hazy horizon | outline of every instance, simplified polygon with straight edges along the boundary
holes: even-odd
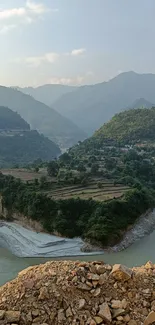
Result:
[[[6,86],[24,87],[29,86],[35,87],[45,84],[86,85],[107,81],[111,79],[122,72],[129,71],[134,71],[138,73],[155,73],[154,57],[155,47],[153,40],[155,27],[154,14],[155,2],[151,0],[148,3],[146,0],[128,1],[118,0],[117,3],[112,0],[76,0],[72,1],[68,0],[7,0],[7,3],[3,0],[0,5],[0,39],[1,43],[0,62],[1,75],[0,76],[0,84]]]

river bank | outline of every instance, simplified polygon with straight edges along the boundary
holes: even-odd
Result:
[[[46,258],[50,257],[55,258],[60,257],[83,256],[87,255],[89,256],[94,255],[103,254],[108,251],[119,252],[127,248],[137,241],[141,239],[152,232],[155,228],[155,209],[149,210],[139,218],[136,222],[124,235],[120,243],[119,243],[113,247],[104,250],[94,247],[90,247],[91,249],[84,250],[84,245],[89,247],[89,244],[83,242],[81,238],[76,238],[70,239],[44,233],[38,223],[37,225],[32,223],[26,223],[26,219],[21,220],[19,219],[15,222],[7,222],[3,220],[0,221],[0,247],[5,248],[9,251],[16,256],[21,257],[42,257]]]
[[[152,210],[150,209],[138,219],[135,223],[124,235],[122,239],[118,244],[113,247],[110,248],[111,251],[117,252],[121,251],[127,248],[134,243],[147,235],[148,235],[155,230],[155,209]]]
[[[38,232],[33,231],[29,229],[27,229],[20,225],[16,223],[1,221],[0,226],[0,246],[7,249],[12,252],[15,256],[22,257],[61,257],[86,255],[86,253],[81,250],[84,244],[84,242],[79,238],[70,239]],[[101,254],[101,251],[96,249],[91,252],[87,252],[87,255],[97,254]]]

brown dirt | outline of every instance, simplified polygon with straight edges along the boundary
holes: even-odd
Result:
[[[0,324],[10,324],[29,325],[33,324],[40,325],[55,325],[59,324],[74,325],[123,324],[133,325],[152,324],[155,322],[155,292],[154,288],[155,284],[155,266],[150,261],[144,267],[129,269],[120,265],[112,266],[103,264],[103,262],[90,262],[53,261],[39,266],[31,267],[19,273],[16,279],[0,288]]]

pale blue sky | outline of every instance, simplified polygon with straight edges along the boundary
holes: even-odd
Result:
[[[83,84],[89,84],[103,81],[113,77],[122,71],[126,71],[133,70],[141,73],[146,72],[150,72],[155,73],[155,0],[27,0],[0,0],[0,84],[7,85],[32,86],[48,83]]]

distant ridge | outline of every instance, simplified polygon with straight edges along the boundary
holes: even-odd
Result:
[[[155,103],[155,74],[147,73],[149,74],[139,74],[132,71],[128,71],[120,74],[107,82],[97,84],[88,86],[83,86],[69,93],[63,95],[53,104],[53,108],[55,109],[60,113],[69,118],[90,135],[92,135],[94,131],[100,127],[106,122],[111,119],[114,114],[118,113],[127,108],[133,108],[133,104],[137,107],[142,105],[147,107],[151,105]]]
[[[0,109],[0,168],[5,167],[11,167],[15,165],[24,166],[27,164],[32,163],[35,159],[40,159],[44,161],[49,161],[56,157],[60,154],[60,150],[58,146],[47,138],[40,134],[34,130],[30,130],[30,127],[28,123],[23,120],[19,114],[6,107],[1,106]]]
[[[151,108],[155,106],[155,105],[150,102],[144,98],[140,98],[136,100],[136,102],[135,100],[133,104],[131,104],[131,106],[127,108]]]
[[[36,129],[41,133],[48,137],[53,141],[57,143],[59,146],[67,148],[78,142],[78,141],[86,138],[86,133],[78,128],[74,123],[54,110],[43,103],[37,101],[31,96],[27,95],[16,89],[0,86],[0,105],[8,107],[14,111],[19,113],[24,120],[30,124],[31,129]]]

